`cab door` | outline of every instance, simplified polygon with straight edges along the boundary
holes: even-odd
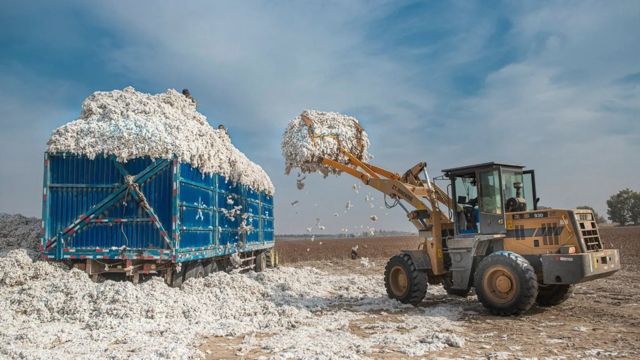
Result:
[[[480,196],[479,200],[480,220],[480,229],[479,233],[484,234],[506,233],[504,222],[504,213],[502,197],[502,189],[500,181],[500,172],[497,168],[484,171],[479,171],[479,190]]]
[[[537,204],[538,200],[536,192],[535,181],[535,177],[534,170],[527,170],[523,172],[523,196],[526,201],[527,206],[527,210],[537,210]]]

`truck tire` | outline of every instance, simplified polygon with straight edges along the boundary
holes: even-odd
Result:
[[[538,290],[538,295],[536,299],[537,304],[544,307],[555,306],[560,304],[570,298],[573,293],[574,287],[573,285],[567,285],[564,284],[560,285],[539,285]]]
[[[205,276],[204,269],[204,268],[201,263],[194,263],[189,265],[187,271],[185,272],[184,281],[186,281],[193,278],[201,278]]]
[[[266,256],[267,266],[271,268],[275,268],[278,267],[279,263],[278,253],[275,249],[271,249],[265,253]]]
[[[218,264],[214,259],[204,266],[204,276],[208,276],[210,274],[218,271]]]
[[[255,262],[255,266],[254,268],[255,272],[262,272],[266,270],[267,266],[267,257],[265,252],[262,252],[257,255],[256,254]]]
[[[401,302],[416,305],[420,303],[426,295],[427,287],[427,276],[426,272],[418,270],[410,256],[406,254],[400,254],[392,257],[388,262],[385,269],[384,277],[386,290],[389,298],[395,299]]]
[[[462,297],[467,297],[470,291],[470,286],[465,289],[453,289],[452,286],[453,285],[452,281],[449,277],[445,277],[445,278],[442,283],[445,290],[446,290],[447,294]]]
[[[179,288],[182,286],[184,279],[184,265],[182,265],[181,270],[182,271],[177,271],[174,267],[172,271],[171,281],[172,281],[170,285],[175,288]]]
[[[475,273],[474,283],[479,301],[493,314],[502,316],[519,315],[529,310],[535,302],[538,292],[538,283],[534,269],[525,258],[515,253],[507,251],[498,251],[487,256],[480,263]]]

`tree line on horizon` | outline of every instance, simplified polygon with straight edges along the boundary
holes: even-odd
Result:
[[[627,188],[626,188],[611,196],[607,202],[607,213],[609,220],[622,226],[629,224],[640,225],[640,193]]]
[[[607,202],[607,218],[598,213],[590,206],[578,206],[577,209],[588,209],[592,211],[598,224],[607,223],[607,219],[616,224],[623,226],[632,224],[635,225],[640,225],[640,193],[627,188],[626,188],[611,196]]]

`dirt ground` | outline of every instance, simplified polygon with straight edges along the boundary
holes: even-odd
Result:
[[[602,227],[601,233],[606,246],[620,249],[623,269],[611,277],[577,285],[573,297],[559,306],[548,308],[535,307],[527,314],[517,317],[499,317],[488,314],[472,293],[467,299],[445,295],[439,285],[430,287],[427,296],[420,306],[426,308],[446,304],[457,306],[462,314],[463,326],[458,334],[465,337],[465,345],[461,347],[448,347],[443,350],[430,353],[422,358],[453,358],[516,359],[531,358],[570,359],[587,358],[640,359],[640,227]],[[419,240],[413,237],[393,238],[341,239],[291,240],[278,242],[282,261],[293,267],[312,266],[331,273],[346,274],[382,275],[387,259],[399,250],[416,248]],[[234,347],[243,339],[224,338],[212,338],[200,347],[211,359],[235,357]],[[379,352],[365,355],[372,358],[387,359],[411,358],[405,354],[389,352],[381,348]],[[373,313],[369,316],[379,322],[381,317],[390,322],[394,322],[407,312],[396,313]],[[366,319],[351,323],[350,330],[359,336],[367,336]],[[369,258],[368,266],[363,266],[363,261],[349,259],[351,249],[355,244],[359,244],[359,256]],[[249,358],[275,355],[254,351],[242,357]]]

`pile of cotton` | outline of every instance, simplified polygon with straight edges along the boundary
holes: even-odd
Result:
[[[40,241],[41,231],[40,220],[36,218],[31,218],[16,214],[15,215],[0,213],[0,255],[1,255],[11,250],[23,248],[28,251],[31,256],[36,256]]]
[[[204,115],[198,112],[194,101],[172,89],[156,95],[141,93],[130,87],[120,90],[106,92],[96,92],[84,100],[79,118],[55,130],[48,143],[48,151],[54,153],[68,153],[87,156],[92,159],[101,154],[114,156],[121,161],[147,156],[156,159],[160,158],[171,159],[175,157],[182,162],[186,162],[206,173],[224,175],[230,182],[238,182],[257,190],[273,193],[274,187],[268,175],[260,166],[252,162],[232,144],[226,131],[212,128]]]
[[[334,112],[324,112],[313,110],[306,110],[289,122],[288,126],[284,133],[281,146],[285,162],[285,174],[289,174],[292,169],[297,168],[304,173],[310,173],[319,171],[326,175],[330,173],[339,173],[335,169],[326,167],[320,163],[326,158],[345,164],[349,164],[349,159],[341,152],[340,148],[347,150],[360,160],[367,161],[371,158],[368,152],[369,142],[367,134],[361,127],[356,118]],[[312,121],[310,126],[305,123],[305,118]]]

